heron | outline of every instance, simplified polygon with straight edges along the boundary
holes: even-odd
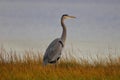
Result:
[[[63,16],[62,14],[61,21],[62,30],[63,28],[62,34],[60,38],[56,38],[56,39],[52,41],[46,50],[44,55],[43,58],[43,65],[47,65],[49,63],[50,64],[54,64],[60,59],[63,48],[64,48],[66,39],[67,31],[66,27],[64,23],[64,20],[70,18],[77,18],[73,16],[69,16],[68,14],[64,14]]]

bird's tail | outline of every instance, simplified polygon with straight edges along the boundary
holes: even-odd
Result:
[[[46,66],[48,62],[48,61],[49,60],[43,60],[43,64],[41,65]]]

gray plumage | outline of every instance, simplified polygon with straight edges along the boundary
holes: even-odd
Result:
[[[61,37],[54,40],[53,40],[46,50],[46,51],[43,58],[43,65],[46,65],[48,63],[56,63],[59,59],[60,57],[65,44],[66,36],[67,32],[66,31],[66,27],[64,23],[64,19],[69,18],[76,18],[73,16],[69,16],[66,14],[64,14],[61,18],[61,25],[63,29],[63,31]]]
[[[58,38],[54,40],[48,47],[44,56],[44,60],[43,60],[45,65],[48,63],[56,63],[56,61],[60,58],[62,49],[63,47],[61,43],[61,39],[59,38]]]

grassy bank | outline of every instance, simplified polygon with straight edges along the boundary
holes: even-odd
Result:
[[[0,80],[120,80],[120,57],[116,58],[117,59],[112,59],[109,57],[106,62],[102,61],[93,61],[93,63],[92,64],[87,61],[88,60],[83,59],[79,62],[74,58],[70,60],[65,59],[61,59],[56,66],[54,65],[48,65],[44,67],[42,65],[42,56],[38,51],[38,54],[34,54],[34,52],[32,51],[25,51],[25,55],[19,57],[15,51],[11,51],[7,52],[4,48],[1,48],[0,51]]]

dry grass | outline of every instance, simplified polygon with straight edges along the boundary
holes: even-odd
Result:
[[[17,55],[17,53],[16,52],[12,50],[9,52],[8,52],[3,48],[1,46],[0,53],[0,80],[120,80],[120,58],[119,56],[116,60],[115,58],[114,60],[109,57],[108,61],[106,62],[105,62],[101,60],[99,62],[97,61],[93,61],[93,64],[90,64],[88,61],[88,60],[83,59],[79,62],[74,58],[70,60],[64,59],[60,60],[57,66],[52,65],[48,65],[45,67],[42,66],[42,57],[39,52],[36,54],[32,51],[25,51],[25,54],[27,55],[21,56]]]

